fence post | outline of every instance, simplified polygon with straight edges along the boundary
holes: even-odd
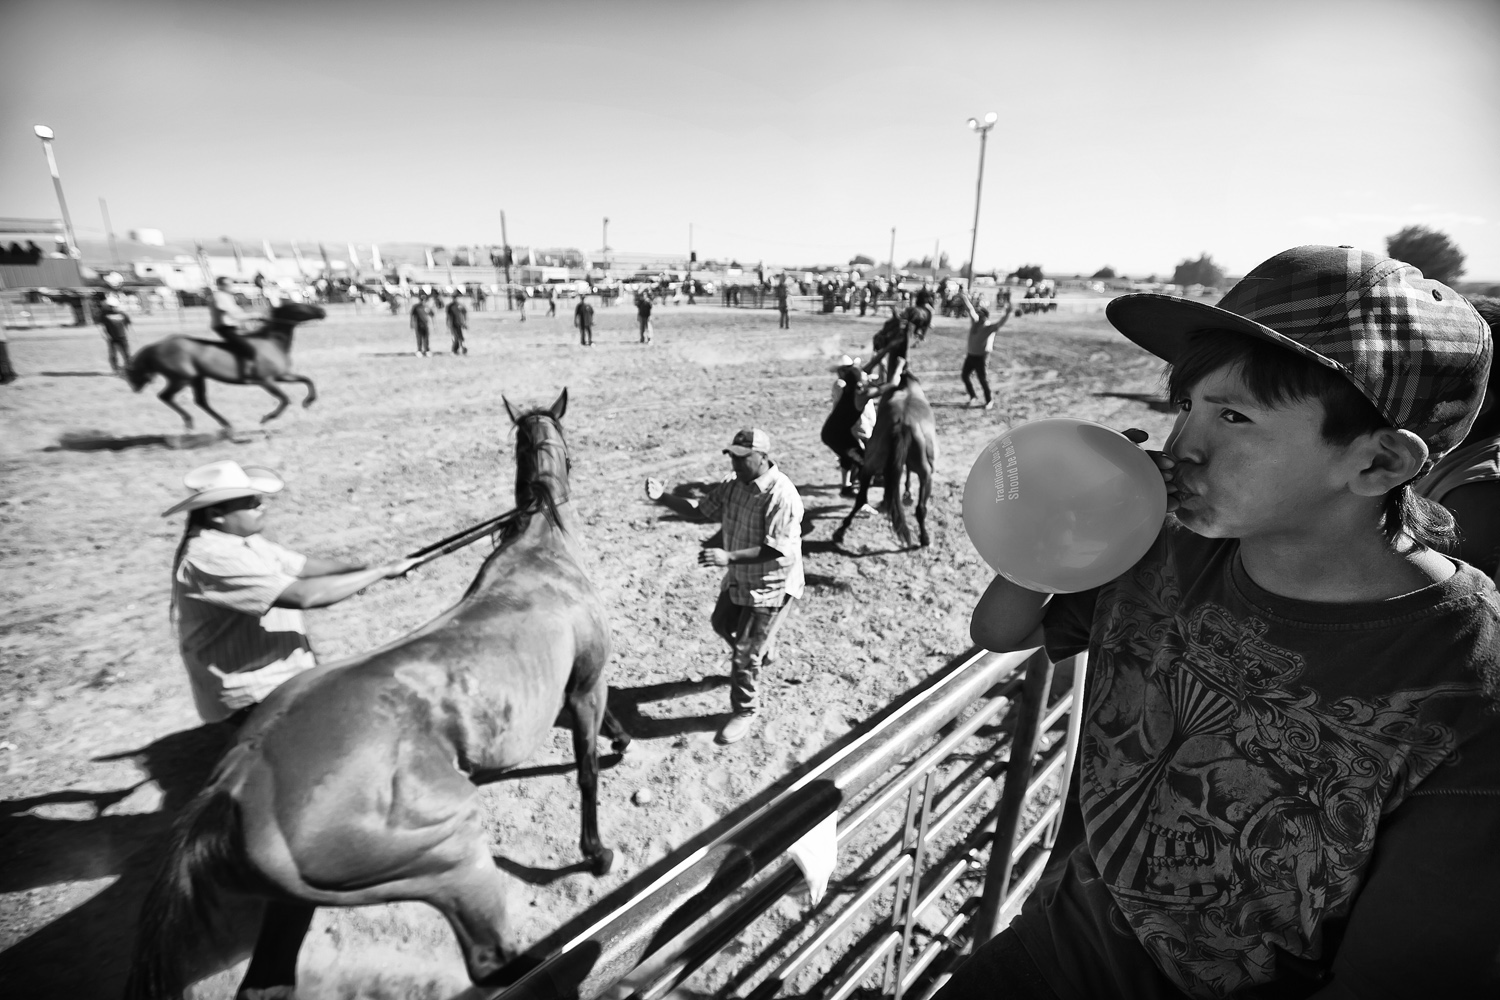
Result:
[[[998,920],[1013,868],[1012,851],[1017,838],[1022,811],[1033,772],[1040,735],[1040,722],[1046,711],[1054,666],[1044,651],[1038,651],[1028,662],[1002,795],[997,811],[996,829],[987,868],[980,909],[974,924],[974,937],[971,947],[976,948],[999,933]]]

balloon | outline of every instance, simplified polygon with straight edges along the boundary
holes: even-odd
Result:
[[[1166,488],[1153,459],[1120,433],[1094,422],[1072,418],[1053,418],[1022,424],[997,437],[981,452],[965,484],[962,515],[972,544],[993,570],[1016,584],[1039,592],[1068,593],[1095,588],[1123,573],[1142,557],[1158,536],[1166,513]]]

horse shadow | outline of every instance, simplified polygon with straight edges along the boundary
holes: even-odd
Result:
[[[122,377],[115,372],[82,371],[41,371],[36,374],[41,377],[70,377],[93,378],[117,378]]]
[[[47,886],[115,878],[109,886],[0,953],[0,978],[8,995],[32,997],[115,996],[121,991],[129,968],[139,910],[164,855],[174,819],[204,785],[232,736],[229,726],[213,724],[171,734],[140,748],[95,758],[100,762],[134,758],[148,776],[129,787],[93,791],[72,789],[0,802],[0,892],[14,893]],[[154,812],[118,814],[111,810],[149,782],[162,794],[159,807]],[[86,819],[51,818],[77,812],[90,812]],[[80,942],[86,942],[87,960],[80,960]]]
[[[237,438],[223,430],[193,433],[137,435],[117,435],[101,430],[66,431],[59,437],[58,442],[43,449],[48,452],[63,451],[89,452],[98,451],[111,451],[116,452],[139,448],[162,447],[174,450],[201,448],[227,440],[242,443],[243,438]]]
[[[644,714],[641,710],[642,705],[706,692],[728,684],[731,679],[726,675],[708,675],[700,678],[666,682],[630,688],[610,687],[607,707],[632,738],[645,739],[671,738],[698,732],[709,732],[718,730],[729,717],[728,713],[670,718],[660,718]]]
[[[548,885],[574,874],[592,874],[593,869],[590,861],[584,860],[556,868],[549,868],[527,865],[499,855],[492,855],[491,860],[497,867],[521,881],[534,885]]]
[[[830,540],[804,540],[802,547],[804,556],[814,554],[826,554],[835,555],[850,559],[862,559],[880,556],[906,554],[921,549],[916,545],[905,547],[877,549],[866,549],[859,551],[853,551]]]

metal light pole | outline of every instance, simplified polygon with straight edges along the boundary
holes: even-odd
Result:
[[[609,249],[608,238],[608,233],[609,217],[603,217],[603,230],[602,255],[606,280],[610,278],[608,254]]]
[[[513,309],[513,299],[511,285],[511,277],[510,264],[511,254],[506,227],[506,219],[504,210],[500,210],[500,217],[502,232],[502,260],[504,268],[506,287],[507,310]],[[524,298],[521,305],[524,312]]]
[[[971,241],[971,251],[969,265],[969,272],[966,289],[972,290],[976,268],[975,254],[977,246],[977,229],[979,218],[986,144],[988,132],[993,128],[998,118],[997,112],[986,113],[983,123],[974,118],[969,118],[967,124],[970,129],[978,132],[981,140],[974,220]]]
[[[39,124],[34,126],[34,132],[41,141],[57,196],[67,239],[69,256],[73,258],[81,258],[81,252],[73,228],[64,195],[59,172],[51,143],[55,136],[54,131],[49,127]]]
[[[117,247],[115,234],[110,219],[106,201],[102,196],[98,199],[107,235],[110,253],[110,261],[113,266],[118,266],[120,262]]]

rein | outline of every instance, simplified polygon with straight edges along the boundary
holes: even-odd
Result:
[[[528,508],[512,510],[489,520],[479,523],[413,552],[408,554],[407,558],[420,560],[419,565],[457,551],[507,526],[530,510]]]
[[[545,507],[550,508],[556,517],[556,506],[568,501],[569,493],[565,491],[561,497],[554,497],[550,488],[543,487],[540,497],[536,497],[524,507],[514,509],[491,519],[478,523],[411,553],[406,558],[419,559],[418,566],[452,553],[506,528],[522,517],[537,512]],[[564,460],[567,467],[572,466],[564,442],[547,440],[533,444],[533,450],[541,450],[550,447],[561,447],[564,451]],[[535,414],[522,420],[545,419],[541,414]],[[533,483],[540,484],[542,480],[536,479]]]

